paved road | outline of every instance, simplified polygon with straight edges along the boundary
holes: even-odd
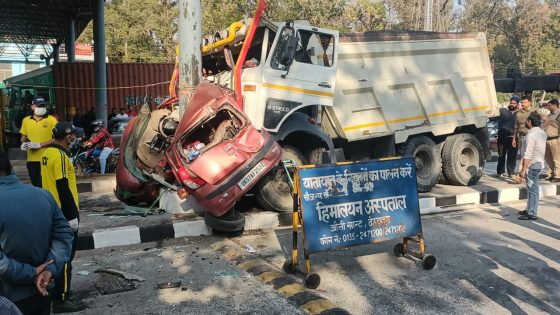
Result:
[[[414,261],[404,258],[396,258],[391,254],[394,242],[363,246],[312,255],[313,268],[322,277],[322,283],[317,292],[354,314],[422,314],[429,313],[450,314],[469,313],[560,314],[560,200],[555,198],[542,201],[539,221],[533,222],[518,222],[516,212],[524,207],[523,201],[497,207],[487,205],[458,212],[423,217],[423,226],[427,241],[427,250],[438,258],[438,264],[433,271],[425,271]],[[158,244],[151,243],[134,246],[78,252],[75,263],[74,284],[78,297],[84,297],[90,308],[82,314],[299,314],[300,310],[293,304],[275,292],[272,287],[261,283],[208,247],[220,237],[178,239]],[[291,230],[282,229],[231,239],[244,249],[248,243],[258,252],[254,254],[279,268],[291,249]],[[146,278],[145,282],[134,283],[138,289],[128,292],[101,295],[124,285],[115,278],[97,273],[77,275],[79,271],[94,271],[104,266],[127,271]],[[179,279],[186,290],[176,289],[157,290],[157,283]]]
[[[218,239],[214,237],[200,237],[191,239],[177,239],[157,244],[153,243],[109,249],[102,249],[78,252],[75,259],[73,285],[76,297],[81,298],[89,305],[89,309],[75,314],[90,314],[94,315],[105,314],[302,314],[300,310],[278,294],[270,287],[261,283],[244,271],[238,268],[209,248],[210,244]],[[128,272],[146,278],[145,282],[128,282],[113,276],[93,272],[101,268],[112,268]],[[179,287],[174,289],[158,289],[156,284],[171,281],[181,281],[183,290]],[[128,288],[131,283],[138,288],[131,291],[109,294],[117,289]],[[87,276],[79,275],[80,270],[90,272]]]

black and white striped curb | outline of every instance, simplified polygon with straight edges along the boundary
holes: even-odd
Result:
[[[212,234],[212,230],[205,223],[203,219],[187,221],[160,223],[156,225],[142,226],[127,226],[98,230],[92,232],[80,233],[78,237],[78,250],[86,250],[107,247],[130,245],[158,241],[171,238],[189,237]],[[475,192],[450,196],[420,198],[419,202],[421,215],[447,212],[451,206],[472,205],[491,203],[501,203],[527,199],[527,189],[523,187],[515,187],[513,188],[498,189],[481,192]],[[280,214],[269,212],[246,214],[245,231],[272,229],[279,227],[281,223],[288,224],[292,221],[285,222]],[[541,197],[548,197],[560,195],[560,184],[548,184],[540,183]]]

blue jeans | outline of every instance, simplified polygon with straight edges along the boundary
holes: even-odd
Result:
[[[108,147],[104,147],[99,157],[100,163],[100,172],[103,176],[105,174],[107,159],[113,150],[113,149]]]
[[[537,214],[539,199],[539,176],[542,169],[541,163],[535,163],[528,168],[526,179],[526,183],[528,194],[527,209],[528,215],[536,216]]]

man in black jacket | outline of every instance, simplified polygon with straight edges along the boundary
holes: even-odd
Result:
[[[498,152],[499,156],[497,168],[497,175],[504,178],[509,178],[515,174],[517,152],[517,148],[512,146],[513,135],[515,120],[515,112],[517,111],[520,98],[514,95],[510,100],[510,102],[507,108],[501,108],[498,124]],[[507,175],[505,175],[506,166],[507,164]]]
[[[0,220],[0,295],[6,297],[16,305],[24,315],[31,314],[50,314],[50,300],[46,289],[50,286],[50,280],[58,275],[64,264],[70,257],[73,238],[72,231],[52,195],[45,190],[29,185],[23,184],[15,175],[11,175],[12,169],[7,154],[0,152],[0,199],[1,203]]]

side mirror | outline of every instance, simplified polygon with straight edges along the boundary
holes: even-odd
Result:
[[[296,36],[290,36],[286,39],[286,43],[280,59],[281,63],[282,64],[286,66],[288,68],[292,63],[295,57],[295,53],[297,48],[298,40]]]

